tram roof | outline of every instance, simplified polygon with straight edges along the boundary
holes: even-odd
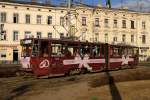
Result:
[[[26,38],[21,40],[34,40],[47,41],[52,41],[60,43],[62,42],[63,43],[68,42],[69,43],[73,43],[77,44],[80,43],[85,44],[83,43],[88,44],[106,44],[117,47],[119,46],[122,47],[122,46],[127,47],[135,47],[135,48],[138,46],[135,46],[123,43],[111,44],[100,42],[93,42],[85,41],[75,40],[63,38],[62,39],[54,38]]]
[[[118,43],[116,44],[110,44],[113,46],[117,46],[124,47],[122,46],[127,47],[132,47],[139,48],[136,46],[123,43]]]
[[[89,44],[87,43],[92,44],[106,44],[102,42],[93,42],[85,41],[75,40],[69,39],[63,38],[65,39],[61,38],[63,39],[53,38],[26,38],[21,40],[30,40],[30,39],[34,40],[47,41],[54,41],[55,43],[55,41],[60,43],[63,42],[61,43],[67,42],[71,43],[69,42],[73,43],[71,42],[78,43],[85,43]]]

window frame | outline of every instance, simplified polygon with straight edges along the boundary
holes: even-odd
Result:
[[[19,14],[18,13],[14,13],[13,16],[13,23],[19,23]]]
[[[26,24],[30,24],[31,22],[31,18],[30,14],[26,14],[25,20],[26,22]]]

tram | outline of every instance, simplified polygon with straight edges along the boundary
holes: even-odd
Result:
[[[28,38],[26,39],[22,39],[21,42],[22,49],[21,60],[22,67],[25,71],[29,71],[33,72],[34,75],[38,77],[44,76],[53,77],[53,76],[68,75],[84,73],[89,72],[96,72],[121,68],[125,67],[132,68],[132,67],[137,65],[138,63],[138,54],[139,50],[138,47],[133,46],[121,45],[115,45],[104,43],[97,43],[87,42],[89,41],[84,42],[66,39],[52,39],[32,38]]]

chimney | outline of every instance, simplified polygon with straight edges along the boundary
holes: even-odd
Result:
[[[124,10],[128,10],[128,7],[123,7]]]
[[[36,3],[38,1],[36,0],[31,0],[31,2]]]

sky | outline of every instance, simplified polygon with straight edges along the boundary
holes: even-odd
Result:
[[[123,5],[124,7],[128,7],[128,9],[138,11],[143,11],[150,12],[150,0],[110,0],[111,2],[112,9],[113,8],[120,8],[122,4],[121,5],[121,1],[123,1]],[[98,4],[98,0],[82,0],[83,2],[89,5],[97,5]],[[57,4],[62,1],[66,1],[64,0],[48,0],[51,1],[53,3],[57,3]],[[106,4],[106,0],[101,0],[102,5],[104,8]],[[47,0],[37,0],[37,1],[42,3],[43,2]],[[24,0],[25,1],[31,1],[29,0]],[[78,1],[80,0],[76,0],[74,1]],[[24,1],[22,0],[20,0],[20,1]]]

